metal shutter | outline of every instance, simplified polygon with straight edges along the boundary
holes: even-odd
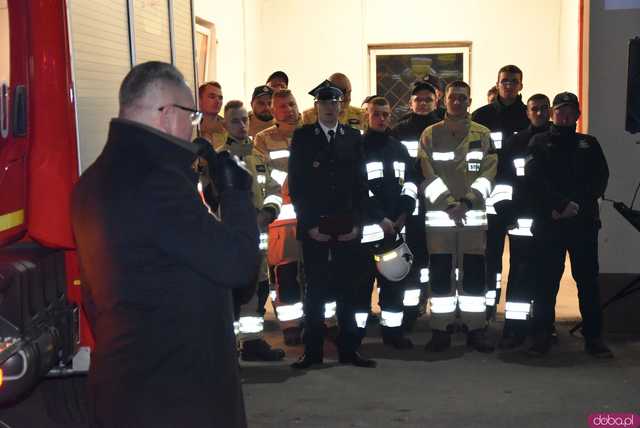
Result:
[[[167,0],[133,0],[133,16],[135,40],[135,54],[136,64],[154,60],[171,63],[171,52],[169,32],[169,9]]]
[[[193,22],[191,0],[173,0],[173,19],[175,58],[175,65],[184,75],[186,81],[190,88],[195,91],[195,82],[193,52]]]

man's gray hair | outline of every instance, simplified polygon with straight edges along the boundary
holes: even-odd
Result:
[[[158,81],[179,87],[185,86],[184,76],[177,68],[170,64],[157,61],[150,61],[136,65],[131,69],[124,79],[120,87],[119,94],[120,109],[132,106],[135,102],[146,94],[149,85]]]

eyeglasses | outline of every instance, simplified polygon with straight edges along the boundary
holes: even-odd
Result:
[[[170,104],[169,106],[178,108],[182,110],[190,112],[190,113],[189,117],[193,126],[197,126],[201,121],[203,117],[203,113],[201,111],[176,104]],[[157,109],[160,111],[163,111],[167,106],[163,106]]]

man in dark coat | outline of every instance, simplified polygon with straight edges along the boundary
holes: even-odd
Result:
[[[257,270],[258,235],[255,211],[247,189],[251,179],[231,158],[219,159],[214,179],[219,195],[223,221],[218,221],[201,201],[197,188],[198,177],[191,166],[195,159],[196,146],[188,142],[194,125],[201,119],[182,74],[171,65],[159,62],[147,62],[134,67],[121,84],[119,117],[111,121],[108,140],[102,153],[81,177],[73,196],[73,223],[83,280],[83,292],[95,309],[89,315],[96,342],[93,352],[88,382],[92,424],[102,427],[246,427],[246,422],[235,347],[231,290],[248,282]]]

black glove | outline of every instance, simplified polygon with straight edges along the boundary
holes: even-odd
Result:
[[[234,190],[241,190],[246,191],[251,189],[253,180],[251,174],[244,167],[240,165],[236,157],[231,157],[228,152],[222,152],[217,155],[217,161],[214,178],[214,183],[217,190],[221,193],[231,189]]]
[[[195,138],[193,142],[198,148],[197,155],[201,158],[207,161],[209,173],[213,178],[216,167],[218,154],[215,151],[209,142],[205,139],[201,137]]]

